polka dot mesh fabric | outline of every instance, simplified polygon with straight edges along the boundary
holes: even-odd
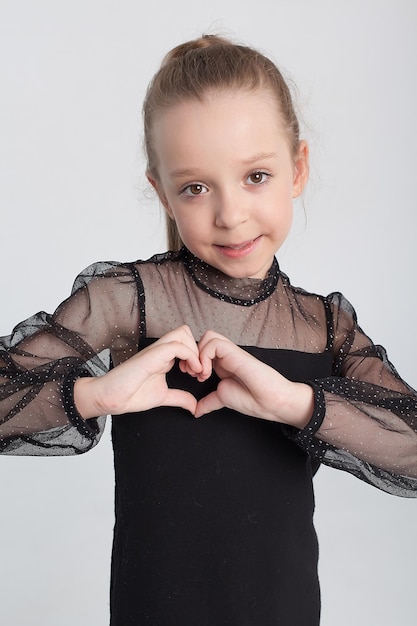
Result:
[[[286,435],[318,461],[349,472],[385,491],[409,497],[417,495],[417,394],[398,374],[381,346],[374,345],[358,324],[353,308],[340,293],[321,296],[293,287],[275,259],[265,279],[236,279],[228,277],[194,257],[187,249],[168,253],[133,263],[96,263],[85,270],[76,279],[71,297],[62,303],[52,316],[42,312],[16,326],[11,335],[0,339],[0,424],[1,449],[4,454],[75,454],[87,451],[99,441],[106,417],[86,421],[79,415],[73,400],[73,383],[79,376],[98,376],[137,352],[140,340],[159,337],[182,324],[189,325],[197,342],[207,329],[214,329],[239,345],[310,354],[330,353],[332,361],[332,376],[305,381],[314,388],[315,408],[311,421],[303,431],[286,427]]]

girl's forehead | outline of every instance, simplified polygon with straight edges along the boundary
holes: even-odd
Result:
[[[251,129],[266,133],[283,132],[284,128],[275,96],[268,90],[221,89],[208,92],[200,99],[192,98],[183,99],[167,106],[160,110],[154,122],[153,133],[153,139],[155,143],[160,145],[174,142],[178,139],[196,135],[208,141],[212,144],[224,136],[230,137],[234,134],[236,140],[244,137]]]
[[[209,93],[206,98],[199,100],[186,100],[166,108],[155,122],[153,137],[160,173],[168,173],[179,168],[188,170],[192,166],[199,164],[229,163],[252,159],[257,154],[269,154],[278,152],[288,155],[288,142],[275,100],[270,93],[255,91],[224,91]]]

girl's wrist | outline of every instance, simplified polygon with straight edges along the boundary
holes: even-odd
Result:
[[[100,416],[108,414],[99,404],[96,399],[96,389],[98,378],[90,378],[80,378],[75,381],[74,386],[74,402],[78,412],[85,420],[99,417]]]
[[[303,383],[297,383],[291,382],[291,392],[288,399],[285,414],[288,419],[284,419],[286,424],[297,428],[303,430],[310,421],[314,411],[314,391],[310,385]]]

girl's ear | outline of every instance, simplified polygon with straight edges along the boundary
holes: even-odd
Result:
[[[294,169],[293,194],[293,198],[300,196],[303,191],[308,180],[309,172],[309,148],[306,141],[302,140],[299,144],[298,152],[295,160]]]
[[[146,175],[149,182],[156,191],[160,201],[167,213],[170,218],[173,219],[173,213],[171,209],[168,201],[160,183],[149,174],[147,173]]]

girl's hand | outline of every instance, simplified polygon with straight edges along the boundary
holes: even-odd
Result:
[[[114,415],[145,410],[159,406],[175,406],[184,408],[194,414],[197,404],[195,397],[186,391],[167,388],[166,375],[172,368],[176,359],[180,359],[180,367],[183,372],[187,372],[196,377],[201,371],[198,347],[189,328],[185,325],[165,335],[157,341],[113,369],[103,376],[96,378],[82,378],[76,381],[74,388],[75,403],[79,412],[85,419],[108,414]]]
[[[199,355],[202,369],[197,375],[197,379],[201,381],[206,380],[211,374],[213,369],[221,380],[216,390],[200,400],[197,405],[195,416],[199,417],[212,411],[227,407],[247,415],[291,425],[302,429],[307,425],[313,412],[313,389],[306,384],[291,382],[274,369],[260,361],[223,336],[212,331],[207,331],[199,342]]]

